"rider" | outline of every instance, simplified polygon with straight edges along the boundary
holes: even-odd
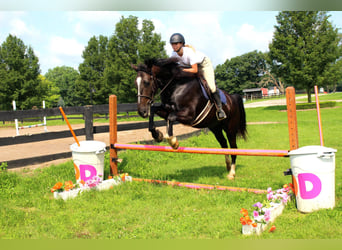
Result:
[[[218,109],[217,112],[217,116],[218,120],[226,119],[226,115],[222,108],[222,105],[218,89],[216,88],[214,70],[210,59],[202,53],[197,51],[192,47],[188,45],[185,45],[185,40],[182,34],[178,33],[174,33],[170,38],[170,43],[173,49],[171,57],[176,57],[181,59],[182,63],[183,63],[192,67],[183,69],[184,72],[195,73],[201,72],[206,80],[212,93]]]

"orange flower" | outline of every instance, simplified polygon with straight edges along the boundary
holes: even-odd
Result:
[[[72,181],[67,181],[66,180],[64,189],[67,191],[68,191],[74,188],[74,183],[73,185]]]
[[[269,232],[273,232],[277,229],[276,228],[273,224],[269,231]]]
[[[255,221],[252,225],[253,227],[257,227],[257,223]]]
[[[289,186],[292,192],[295,193],[295,189],[293,184],[291,183],[289,183]]]
[[[247,223],[246,219],[243,217],[242,218],[241,216],[240,221],[242,225],[246,225]]]
[[[108,176],[108,179],[113,179],[113,177],[112,176]]]
[[[52,187],[54,188],[51,188],[51,192],[53,192],[62,188],[63,184],[64,183],[58,182]]]
[[[83,180],[82,180],[79,182],[83,185],[85,185],[85,181]]]
[[[241,207],[240,213],[244,216],[248,216],[248,211],[246,209],[242,208]]]

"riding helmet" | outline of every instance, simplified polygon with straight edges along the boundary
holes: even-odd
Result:
[[[179,33],[175,33],[170,37],[170,41],[171,45],[173,43],[181,43],[185,44],[185,40],[183,35]]]

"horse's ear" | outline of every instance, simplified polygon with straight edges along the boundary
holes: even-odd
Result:
[[[154,64],[155,66],[156,61],[157,60],[153,58],[151,59],[146,59],[145,62],[144,62],[147,67],[147,68],[151,69]]]
[[[132,64],[131,63],[131,68],[135,70],[136,72],[138,69],[138,67],[136,65]]]

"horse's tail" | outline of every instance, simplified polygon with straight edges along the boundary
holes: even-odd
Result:
[[[242,95],[237,95],[237,99],[240,116],[240,124],[238,130],[238,134],[246,140],[247,138],[247,130],[246,115],[244,106],[242,97],[240,96]]]

